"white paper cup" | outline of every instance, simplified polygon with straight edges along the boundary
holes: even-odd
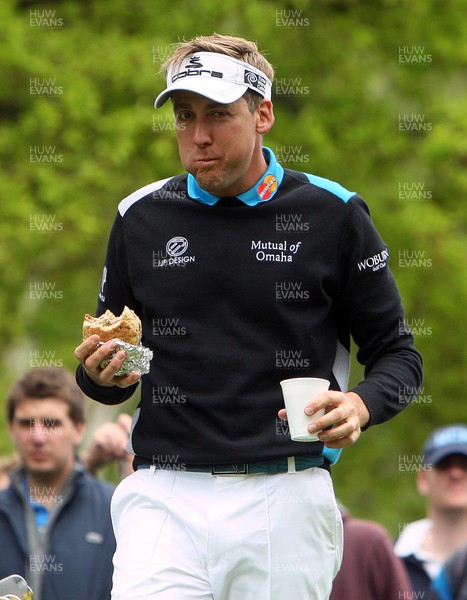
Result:
[[[330,382],[324,379],[309,377],[297,378],[287,379],[280,382],[283,394],[287,415],[291,439],[294,441],[305,442],[318,441],[318,432],[312,434],[308,432],[307,427],[311,422],[325,413],[325,409],[320,410],[309,416],[304,413],[304,408],[314,396],[329,389]]]

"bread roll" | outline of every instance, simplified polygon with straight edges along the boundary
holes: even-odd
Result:
[[[83,325],[83,340],[95,334],[99,335],[102,342],[105,342],[117,338],[127,343],[134,345],[138,345],[141,343],[142,331],[141,321],[134,311],[125,306],[121,316],[115,316],[109,309],[98,318],[85,314]]]

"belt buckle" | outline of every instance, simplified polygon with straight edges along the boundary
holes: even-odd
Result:
[[[243,463],[241,464],[235,464],[228,466],[218,466],[220,467],[213,466],[211,469],[211,475],[230,476],[246,475],[250,473],[249,472],[248,463]]]

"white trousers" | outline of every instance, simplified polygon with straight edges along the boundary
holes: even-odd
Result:
[[[117,545],[114,561],[113,600],[327,600],[342,557],[342,521],[334,496],[331,478],[328,472],[320,468],[313,468],[295,473],[225,476],[150,468],[139,470],[122,481],[115,490],[111,510]]]

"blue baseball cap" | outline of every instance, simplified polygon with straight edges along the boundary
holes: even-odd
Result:
[[[436,464],[448,456],[454,454],[458,454],[467,456],[467,425],[460,423],[445,426],[438,428],[432,432],[425,444],[424,449],[424,464]]]

